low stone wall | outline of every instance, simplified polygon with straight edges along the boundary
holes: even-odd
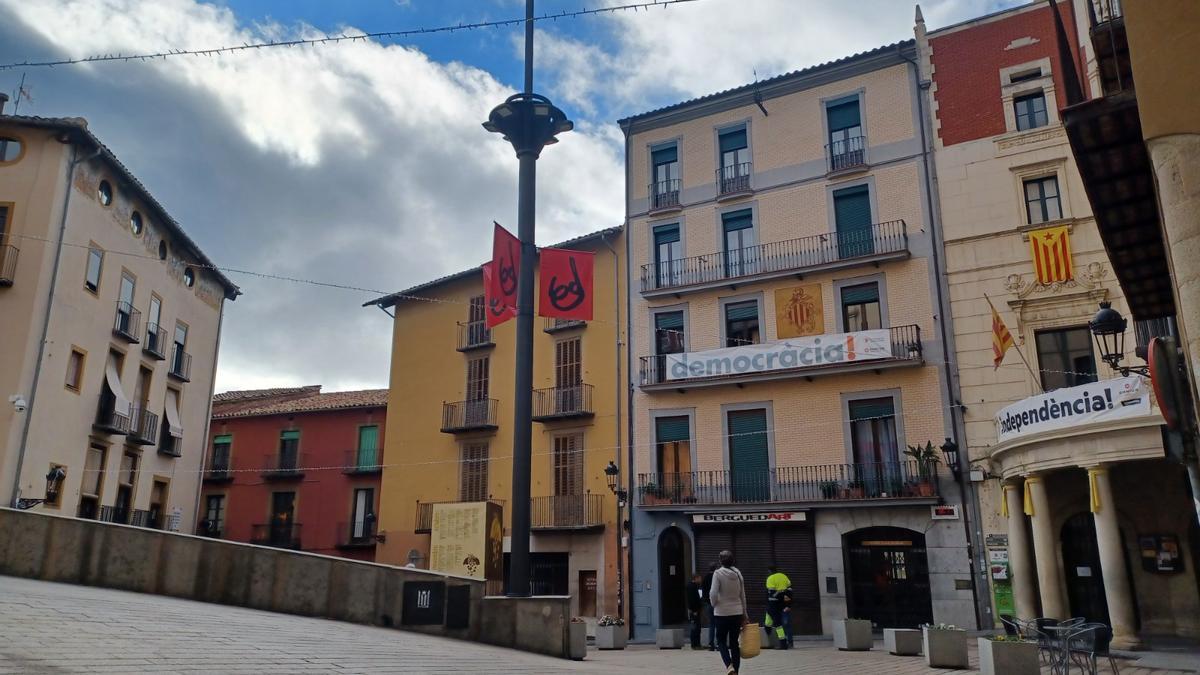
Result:
[[[568,658],[569,597],[484,598],[484,582],[469,578],[114,524],[0,507],[0,574],[179,597],[193,600],[397,628],[502,646]]]

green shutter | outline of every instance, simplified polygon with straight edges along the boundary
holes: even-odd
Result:
[[[853,100],[827,107],[827,111],[829,130],[831,132],[858,126],[861,126],[861,121],[859,107],[859,100],[856,98]]]
[[[859,186],[836,191],[833,193],[837,230],[842,231],[869,228],[871,224],[871,213],[869,191],[868,186]]]
[[[218,435],[214,437],[213,442],[215,444],[232,444],[232,434],[225,434],[223,435]]]
[[[745,127],[739,129],[722,132],[719,136],[719,148],[722,153],[734,151],[748,147]]]
[[[757,301],[747,301],[749,302],[730,303],[725,306],[725,316],[727,321],[745,320],[757,318],[758,314],[758,310]]]
[[[377,449],[378,435],[378,426],[364,426],[359,428],[359,450],[367,449],[372,450]]]
[[[657,227],[653,230],[654,234],[654,241],[656,246],[663,244],[678,242],[680,241],[680,233],[678,224],[666,225]]]
[[[671,312],[662,312],[655,315],[655,328],[659,330],[675,330],[682,331],[684,328],[684,319],[683,312],[679,311],[673,311]]]
[[[660,417],[655,420],[656,434],[656,442],[661,443],[682,441],[686,441],[690,440],[690,424],[689,417],[685,416],[675,416],[671,417]]]
[[[841,299],[843,305],[852,304],[861,304],[873,302],[879,302],[878,283],[869,283],[853,286],[845,287],[841,289]]]
[[[731,411],[727,414],[728,443],[730,456],[730,482],[733,501],[765,501],[770,499],[770,466],[766,411],[762,409]]]
[[[652,165],[659,165],[677,161],[678,155],[676,145],[672,144],[671,145],[658,148],[652,150]]]
[[[281,440],[299,440],[300,436],[300,430],[285,430],[281,432]]]
[[[752,227],[753,222],[752,217],[752,211],[748,209],[732,213],[724,214],[722,218],[724,231],[729,232]]]
[[[849,402],[849,415],[851,421],[894,416],[895,412],[893,399],[889,398],[882,398],[878,399],[869,399]]]

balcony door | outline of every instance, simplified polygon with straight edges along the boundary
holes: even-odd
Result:
[[[683,249],[679,224],[656,226],[653,231],[654,242],[655,288],[661,288],[674,286],[682,284],[682,269]]]
[[[467,346],[483,345],[488,343],[490,337],[486,322],[486,300],[484,295],[478,295],[470,299],[467,331],[468,329]]]
[[[679,205],[679,176],[678,151],[675,144],[652,150],[653,182],[651,188],[652,208],[662,208]]]
[[[553,441],[554,495],[554,524],[560,526],[582,525],[584,521],[584,488],[583,437],[579,433],[555,437]]]
[[[489,370],[490,360],[487,356],[469,360],[467,371],[465,414],[465,425],[470,426],[485,424],[488,422],[489,392]]]
[[[128,335],[132,335],[135,327],[132,324],[132,315],[135,286],[135,282],[132,276],[126,272],[122,272],[119,293],[119,297],[117,327],[118,330]]]
[[[356,457],[356,466],[360,468],[371,467],[377,466],[378,462],[377,454],[378,446],[378,427],[373,425],[360,427],[358,434],[358,443]]]
[[[750,154],[746,127],[735,128],[720,133],[718,141],[721,155],[720,159],[721,163],[719,186],[719,190],[721,194],[740,191],[749,188],[750,162]]]
[[[577,337],[557,342],[555,346],[555,413],[568,413],[580,410],[580,403],[582,378],[581,369],[581,338]]]
[[[365,540],[373,534],[371,530],[375,520],[374,509],[374,488],[358,488],[354,490],[352,510],[351,539],[356,542]]]
[[[897,437],[894,400],[890,397],[850,401],[849,408],[855,479],[859,484],[851,487],[863,487],[865,496],[872,497],[888,494],[901,494],[903,489],[903,478],[900,466],[900,450]]]
[[[856,96],[853,100],[831,105],[827,109],[827,119],[830,135],[829,140],[830,170],[835,171],[864,164],[864,148],[859,101]]]
[[[839,259],[845,259],[870,255],[874,253],[874,244],[872,234],[872,217],[869,190],[869,186],[863,185],[834,191],[833,195]]]
[[[767,418],[766,409],[756,409],[728,411],[727,416],[731,501],[738,502],[758,502],[770,500],[770,465]]]
[[[271,514],[269,529],[269,543],[274,546],[290,546],[293,538],[292,533],[295,522],[295,492],[276,492],[272,493]]]
[[[285,430],[281,432],[280,440],[278,464],[277,468],[282,471],[288,471],[297,469],[299,465],[299,456],[298,449],[300,437],[300,430]]]
[[[654,313],[655,345],[655,377],[654,382],[662,382],[666,380],[667,368],[667,362],[666,355],[686,352],[685,336],[684,315],[683,311],[670,311]]]
[[[662,496],[675,503],[691,496],[693,479],[691,457],[690,418],[686,416],[656,417],[655,424],[656,456],[658,471],[658,485]]]
[[[723,215],[725,277],[729,278],[754,274],[758,272],[758,251],[751,210]]]
[[[489,445],[488,442],[468,442],[461,445],[460,488],[460,502],[473,502],[484,501],[489,498],[489,482],[488,475],[489,453]]]
[[[122,457],[118,479],[118,485],[116,497],[113,508],[113,515],[112,522],[129,523],[132,511],[132,506],[137,476],[137,471],[139,455],[131,452],[126,452]]]

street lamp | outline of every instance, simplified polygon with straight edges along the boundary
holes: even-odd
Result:
[[[628,495],[627,491],[620,487],[618,483],[620,470],[613,461],[610,461],[603,471],[605,471],[607,483],[609,488],[617,498],[619,507],[624,504]]]
[[[624,619],[624,566],[621,554],[623,531],[623,510],[629,493],[621,487],[619,479],[620,470],[611,459],[604,471],[609,489],[617,498],[617,516],[616,520],[617,526],[615,534],[617,547],[616,551],[617,573],[617,617]]]
[[[1111,307],[1111,303],[1105,301],[1100,303],[1100,309],[1089,322],[1089,329],[1093,335],[1102,360],[1124,376],[1128,376],[1132,371],[1144,375],[1148,375],[1147,366],[1137,366],[1129,367],[1120,365],[1124,357],[1124,337],[1128,322],[1119,312]]]
[[[65,471],[60,467],[55,466],[46,476],[45,498],[21,498],[17,500],[16,507],[22,510],[27,510],[34,506],[48,502],[52,503],[57,501],[61,490],[63,480],[65,479]]]
[[[945,459],[945,463],[957,481],[961,475],[961,467],[959,455],[959,448],[955,441],[947,437],[944,442],[940,447]]]

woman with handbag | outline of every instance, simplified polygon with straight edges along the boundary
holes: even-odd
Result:
[[[726,668],[727,675],[737,675],[741,664],[741,652],[739,641],[741,630],[749,621],[747,610],[744,579],[741,573],[734,565],[734,557],[731,551],[725,550],[718,555],[721,565],[713,574],[712,583],[709,595],[716,626],[716,638],[719,651]]]

